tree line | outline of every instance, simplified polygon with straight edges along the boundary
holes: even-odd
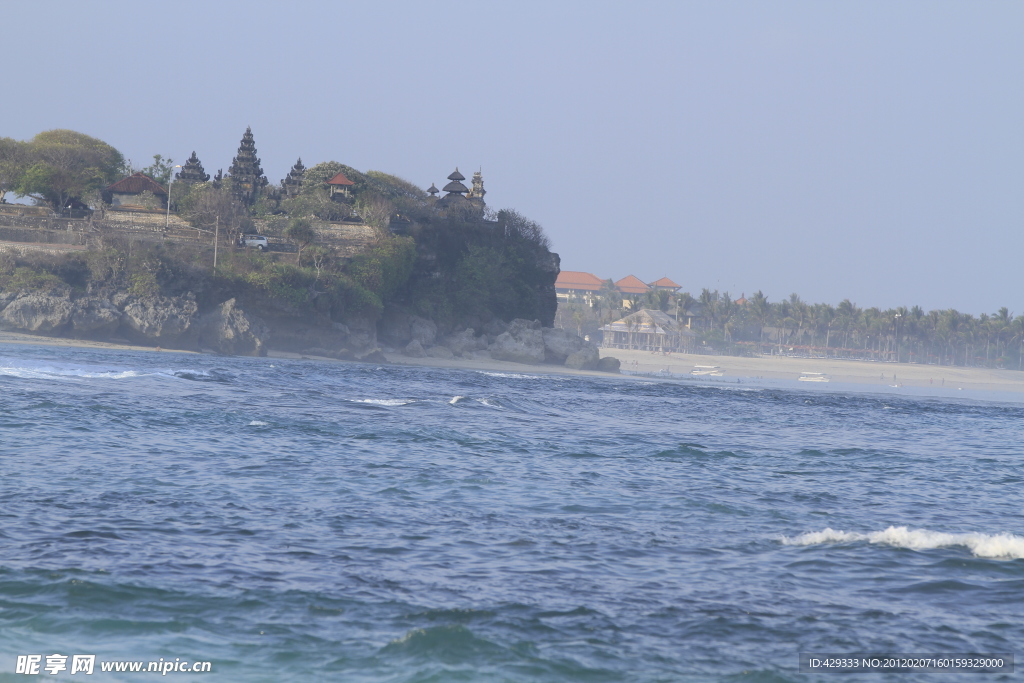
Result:
[[[640,295],[621,295],[610,279],[589,305],[577,302],[559,304],[559,323],[565,327],[577,327],[581,333],[598,334],[602,325],[644,308],[661,310],[675,317],[677,326],[690,328],[692,349],[698,352],[737,354],[778,352],[795,354],[1024,370],[1024,315],[1015,315],[1005,306],[990,314],[973,315],[952,309],[926,311],[919,306],[882,309],[875,307],[861,308],[847,298],[836,305],[805,302],[795,293],[780,301],[770,301],[761,291],[735,300],[731,293],[704,288],[696,298],[688,292],[677,293],[655,289]]]

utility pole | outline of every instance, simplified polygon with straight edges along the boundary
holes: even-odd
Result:
[[[175,165],[171,170],[171,174],[169,179],[168,188],[167,204],[165,216],[165,231],[169,226],[169,217],[171,201],[171,190],[173,185],[174,177],[174,168],[181,168],[181,165]]]
[[[219,216],[217,216],[215,226],[214,254],[214,270],[216,270],[217,264],[217,259],[219,236]]]

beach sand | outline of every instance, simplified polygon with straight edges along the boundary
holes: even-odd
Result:
[[[620,359],[624,371],[637,371],[641,373],[654,373],[667,369],[673,374],[689,374],[695,365],[719,366],[724,373],[724,378],[759,378],[775,380],[796,380],[804,372],[825,373],[835,383],[867,384],[879,386],[933,387],[962,388],[966,390],[1024,392],[1024,371],[978,368],[815,358],[796,358],[780,356],[742,357],[681,354],[677,353],[667,354],[609,349],[601,349],[601,356],[611,355]],[[635,369],[631,364],[634,360],[639,364]]]
[[[530,365],[490,359],[461,359],[411,358],[398,353],[385,353],[391,363],[402,365],[453,368],[513,374],[538,373],[629,379],[648,379],[652,376],[666,376],[665,371],[676,377],[689,375],[695,365],[719,366],[724,377],[698,378],[716,383],[733,379],[796,380],[804,372],[824,373],[835,383],[847,383],[885,387],[926,387],[984,391],[1024,393],[1024,371],[846,360],[795,358],[779,356],[746,357],[656,353],[601,348],[601,357],[612,356],[622,361],[622,373],[618,375],[593,371],[574,370],[556,365]],[[18,344],[157,352],[155,347],[41,336],[10,332],[0,332],[0,344]],[[330,358],[270,350],[268,357],[340,362]],[[174,349],[173,353],[196,353]]]

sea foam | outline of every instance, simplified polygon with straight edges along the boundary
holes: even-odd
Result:
[[[884,530],[866,533],[839,531],[827,528],[821,531],[805,533],[791,538],[783,536],[781,540],[784,545],[805,546],[833,543],[848,543],[863,542],[919,550],[925,550],[958,546],[967,547],[976,557],[999,559],[1024,559],[1024,537],[1007,533],[997,534],[969,533],[948,533],[921,529],[911,530],[904,526],[897,527],[891,526]]]

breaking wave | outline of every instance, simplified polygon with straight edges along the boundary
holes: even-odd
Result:
[[[997,559],[1024,559],[1024,537],[1006,533],[999,534],[965,533],[960,534],[939,532],[923,529],[911,530],[904,526],[897,527],[891,526],[882,531],[864,533],[840,531],[829,528],[816,532],[810,532],[791,538],[783,536],[781,540],[784,545],[805,546],[833,543],[849,543],[862,542],[918,550],[925,550],[959,546],[966,547],[977,557]]]
[[[114,379],[114,380],[157,376],[172,377],[182,379],[207,379],[213,377],[208,371],[194,369],[152,369],[146,370],[115,368],[99,366],[84,366],[56,363],[36,363],[21,361],[14,363],[0,361],[0,376],[5,376],[23,379]]]
[[[352,402],[384,406],[403,406],[416,402],[412,399],[352,399]]]

